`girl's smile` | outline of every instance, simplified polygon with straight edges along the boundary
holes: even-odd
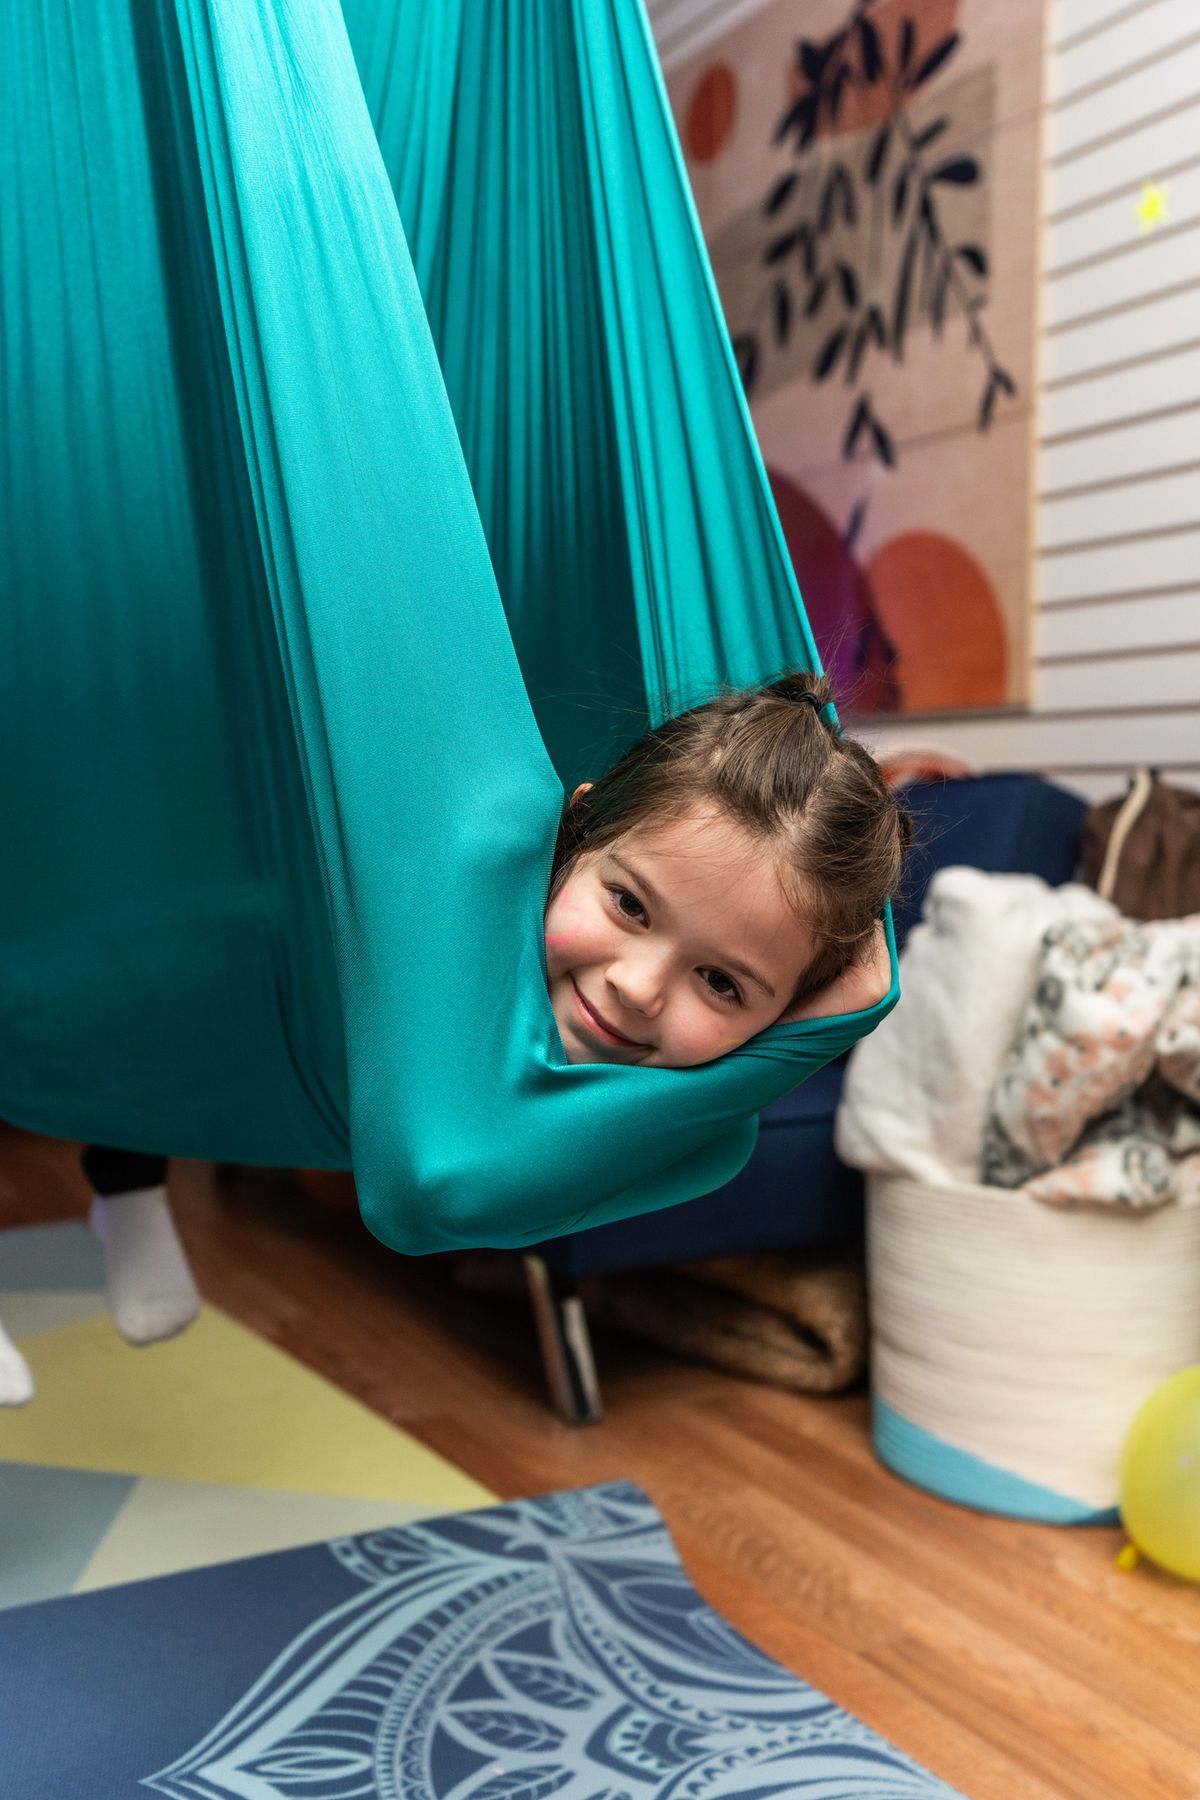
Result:
[[[622,1045],[628,1048],[646,1048],[635,1040],[615,1030],[603,1017],[596,1008],[592,1007],[583,996],[572,977],[571,984],[584,1028],[594,1030],[603,1042]]]

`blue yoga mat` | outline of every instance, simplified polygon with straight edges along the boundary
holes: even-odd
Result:
[[[0,1729],[6,1794],[29,1800],[86,1792],[89,1800],[201,1800],[624,1800],[951,1800],[954,1792],[839,1707],[758,1651],[703,1602],[687,1578],[661,1516],[638,1487],[614,1482],[18,1608],[0,1617]]]

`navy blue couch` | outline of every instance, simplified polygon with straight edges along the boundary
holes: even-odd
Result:
[[[600,1417],[600,1401],[583,1307],[574,1287],[578,1278],[614,1271],[773,1248],[796,1248],[842,1241],[862,1231],[862,1178],[838,1160],[833,1143],[834,1121],[845,1070],[844,1060],[829,1066],[763,1112],[757,1148],[744,1170],[728,1185],[683,1206],[545,1242],[525,1260],[548,1380],[557,1410],[574,1423]],[[928,881],[939,867],[963,863],[986,871],[1036,874],[1055,886],[1074,875],[1086,803],[1041,777],[1022,774],[992,774],[968,779],[915,785],[904,792],[916,833],[904,891],[893,904],[899,944],[920,912]]]

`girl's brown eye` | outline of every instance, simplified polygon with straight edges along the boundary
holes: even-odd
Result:
[[[739,989],[732,979],[719,970],[710,970],[705,972],[710,989],[718,999],[730,1002],[740,1002],[742,997]],[[713,983],[724,984],[721,988]]]
[[[645,910],[640,901],[630,891],[619,888],[614,888],[610,890],[613,895],[617,910],[625,917],[635,920],[645,918]]]

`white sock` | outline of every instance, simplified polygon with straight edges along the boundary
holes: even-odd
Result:
[[[158,1186],[106,1197],[97,1195],[93,1200],[88,1223],[104,1247],[109,1307],[119,1331],[130,1343],[140,1345],[170,1337],[183,1330],[199,1313],[200,1299],[172,1219],[165,1188]]]
[[[34,1386],[30,1369],[23,1355],[11,1341],[0,1323],[0,1406],[18,1406],[26,1404],[33,1396]]]

